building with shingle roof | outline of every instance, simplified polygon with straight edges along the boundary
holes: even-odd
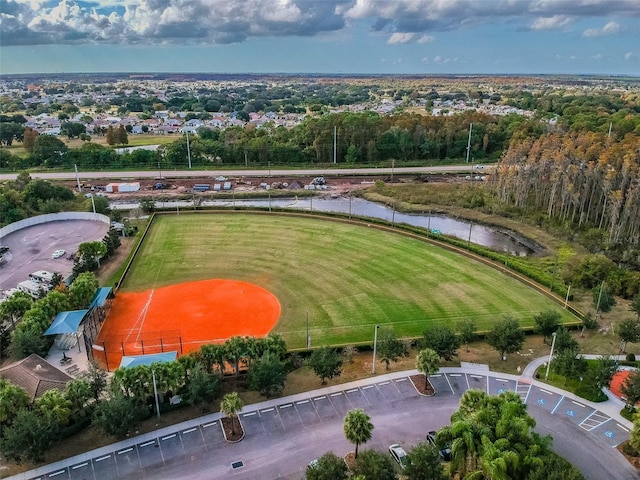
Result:
[[[48,390],[55,389],[63,391],[67,385],[73,378],[55,367],[37,354],[31,354],[30,356],[16,362],[0,369],[0,377],[4,378],[13,384],[25,390],[27,394],[32,402],[37,398],[41,396]]]

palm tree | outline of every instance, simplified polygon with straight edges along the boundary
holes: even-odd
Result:
[[[242,401],[237,392],[232,392],[227,394],[223,397],[220,405],[220,409],[223,414],[231,418],[232,428],[232,434],[236,435],[236,427],[237,413],[242,409],[243,405]]]
[[[429,348],[425,348],[419,352],[416,358],[416,369],[425,375],[425,390],[429,384],[429,380],[428,379],[429,375],[433,375],[439,371],[439,357],[438,353],[434,350]]]
[[[365,443],[371,439],[372,433],[374,427],[370,420],[370,417],[361,409],[353,409],[348,411],[344,419],[343,429],[346,439],[355,445],[355,458],[358,458],[358,448],[361,443]]]
[[[68,423],[72,413],[72,404],[65,394],[55,389],[52,389],[47,391],[35,401],[36,405],[44,417],[58,426],[63,426]]]

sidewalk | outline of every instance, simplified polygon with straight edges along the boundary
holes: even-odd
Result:
[[[574,395],[559,388],[550,385],[534,378],[535,373],[537,369],[546,364],[549,359],[548,355],[533,360],[527,365],[519,377],[513,376],[513,377],[522,379],[532,384],[563,395],[568,398],[584,403],[595,409],[602,411],[622,425],[630,429],[633,429],[633,423],[623,418],[619,413],[625,405],[625,402],[611,393],[607,388],[603,390],[609,399],[604,402],[592,402],[580,397]],[[582,357],[588,360],[600,359],[600,355],[583,354]],[[625,355],[611,357],[616,360],[625,360]]]

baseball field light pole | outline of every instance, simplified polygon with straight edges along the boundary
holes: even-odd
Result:
[[[152,377],[154,392],[155,403],[157,415],[157,418],[160,418],[160,413],[158,396],[156,380],[155,373],[155,369],[152,369]]]
[[[380,326],[381,325],[375,325],[374,336],[373,361],[372,359],[372,374],[376,373],[375,368],[376,370],[376,362],[377,342],[377,333]]]
[[[548,378],[551,363],[557,335],[557,332],[553,332],[552,335],[553,339],[548,361],[545,376],[545,382]]]

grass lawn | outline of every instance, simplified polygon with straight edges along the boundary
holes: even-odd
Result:
[[[276,295],[282,305],[282,314],[275,331],[283,335],[290,349],[305,347],[306,319],[308,313],[312,345],[372,342],[374,325],[389,326],[401,337],[419,337],[427,326],[434,324],[455,326],[456,322],[466,318],[475,320],[478,330],[487,330],[505,314],[513,315],[525,326],[533,325],[533,316],[542,310],[555,309],[562,313],[564,321],[576,320],[548,298],[493,269],[464,257],[417,240],[367,227],[333,222],[320,219],[294,218],[285,216],[222,213],[210,214],[161,216],[156,219],[122,287],[123,291],[139,291],[172,284],[210,278],[227,278],[251,282],[269,290]]]

